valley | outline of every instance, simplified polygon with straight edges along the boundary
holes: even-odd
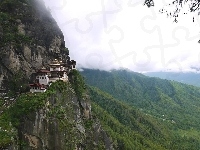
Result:
[[[138,136],[146,142],[152,144],[149,149],[199,149],[200,138],[199,133],[200,129],[198,115],[200,112],[200,89],[197,87],[172,81],[148,77],[141,74],[124,70],[114,70],[109,72],[97,70],[86,69],[80,73],[85,77],[86,82],[89,86],[89,92],[94,106],[94,112],[98,113],[101,111],[106,113],[111,119],[106,119],[109,117],[101,118],[102,123],[105,124],[106,128],[110,129],[113,134],[117,134],[122,126],[130,131],[126,132],[132,135],[136,133]],[[131,144],[125,142],[125,146],[131,147]],[[132,140],[130,135],[124,139]],[[136,142],[139,148],[141,143],[142,142]],[[112,135],[117,139],[120,138],[115,135]],[[110,122],[115,122],[115,126],[113,129],[113,123]],[[143,149],[145,144],[142,144]]]

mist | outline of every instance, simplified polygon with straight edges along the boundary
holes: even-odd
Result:
[[[159,10],[168,4],[164,1],[155,1],[156,5],[155,7],[149,8],[143,5],[143,1],[124,1],[120,0],[102,1],[87,0],[83,1],[73,0],[75,1],[63,0],[44,0],[46,6],[49,10],[63,32],[65,39],[65,45],[70,49],[70,57],[78,62],[78,68],[86,68],[106,70],[125,68],[137,72],[170,71],[181,72],[196,71],[193,67],[200,68],[200,54],[199,50],[200,46],[198,43],[199,37],[199,28],[200,24],[197,15],[194,23],[190,14],[180,16],[179,23],[174,23],[172,18],[167,18],[167,16],[159,13]]]

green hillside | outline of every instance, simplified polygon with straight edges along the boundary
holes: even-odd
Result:
[[[116,147],[119,149],[128,149],[135,148],[140,149],[144,148],[155,149],[163,149],[164,145],[160,144],[160,143],[164,143],[165,139],[164,132],[163,134],[157,122],[152,118],[148,116],[145,116],[141,113],[135,109],[132,108],[116,100],[111,96],[108,94],[101,91],[96,88],[91,88],[90,91],[90,95],[92,95],[93,106],[92,104],[93,113],[95,113],[101,121],[101,123],[112,138],[115,143]],[[159,141],[154,141],[155,138],[160,139],[158,140],[161,142],[157,143],[155,143]],[[159,128],[154,128],[157,127]]]
[[[115,148],[120,150],[145,149],[160,150],[164,149],[181,150],[195,150],[200,148],[199,144],[200,142],[198,138],[194,136],[187,137],[182,135],[184,133],[179,130],[173,130],[174,126],[174,123],[168,121],[164,122],[164,121],[151,115],[146,114],[137,109],[117,100],[107,93],[103,92],[97,88],[91,87],[90,86],[89,91],[92,101],[92,111],[100,120],[103,127],[107,132],[109,136],[111,136],[114,142]]]
[[[152,144],[158,145],[165,149],[199,149],[200,141],[200,120],[197,118],[200,111],[200,89],[196,87],[180,83],[154,78],[147,77],[141,74],[123,70],[107,72],[103,71],[85,69],[82,73],[88,85],[98,88],[90,88],[91,98],[95,103],[96,108],[102,111],[101,114],[107,113],[121,124],[132,131],[137,133],[151,143],[153,138],[155,140]],[[146,123],[138,124],[134,119],[138,118],[134,114],[125,112],[125,110],[132,109],[139,113],[140,118],[144,119]],[[101,120],[112,129],[106,121],[107,117],[106,117]],[[149,134],[142,132],[143,126],[147,130]],[[175,140],[176,144],[172,147],[170,147]],[[117,129],[116,134],[122,134]],[[109,93],[107,95],[103,92]],[[156,135],[152,134],[156,132]],[[160,147],[155,149],[161,149]],[[119,101],[113,100],[118,99]]]

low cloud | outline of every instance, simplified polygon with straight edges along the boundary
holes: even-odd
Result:
[[[157,2],[157,6],[149,9],[141,4],[134,5],[130,3],[126,2],[112,0],[107,3],[103,3],[103,1],[86,0],[82,2],[76,0],[72,1],[66,0],[44,0],[47,6],[51,11],[52,15],[55,19],[63,32],[65,39],[66,45],[69,49],[71,58],[77,61],[79,67],[106,70],[124,68],[139,72],[161,71],[193,71],[192,66],[200,66],[200,54],[199,50],[200,46],[197,41],[199,37],[198,33],[199,25],[198,21],[193,23],[190,15],[181,17],[181,15],[178,23],[173,23],[173,19],[167,18],[164,14],[159,14],[159,9],[167,3]]]

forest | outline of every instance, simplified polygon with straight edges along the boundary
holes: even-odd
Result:
[[[80,73],[84,76],[89,88],[89,91],[93,105],[93,112],[100,117],[101,122],[108,131],[116,143],[120,148],[118,149],[130,149],[134,147],[138,149],[191,149],[199,149],[200,142],[199,129],[200,129],[198,115],[200,111],[200,89],[197,87],[173,81],[156,78],[148,77],[141,74],[125,70],[114,70],[110,72],[86,69]]]

